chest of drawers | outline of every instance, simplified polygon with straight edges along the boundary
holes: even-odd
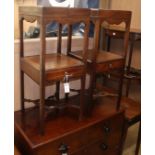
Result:
[[[87,155],[119,155],[121,150],[124,126],[124,111],[116,112],[114,111],[108,114],[104,113],[97,112],[97,111],[93,113],[91,117],[85,118],[84,120],[80,121],[75,120],[66,116],[54,119],[46,122],[45,135],[41,136],[37,133],[38,129],[36,120],[38,112],[38,109],[31,108],[33,109],[27,109],[25,117],[22,118],[21,111],[15,112],[15,143],[22,153],[28,155]]]

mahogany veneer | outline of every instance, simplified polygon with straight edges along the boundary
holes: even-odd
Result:
[[[81,120],[83,116],[84,99],[84,95],[86,72],[86,61],[88,45],[89,22],[90,20],[90,10],[85,8],[65,8],[55,7],[33,6],[20,6],[19,9],[20,38],[20,64],[21,94],[21,108],[24,115],[25,108],[25,102],[31,102],[39,105],[39,116],[38,116],[40,127],[40,134],[44,135],[44,121],[46,113],[45,108],[45,87],[54,83],[55,81],[56,86],[56,90],[54,96],[58,102],[60,98],[60,82],[64,81],[68,82],[69,77],[70,79],[76,78],[80,79],[81,83],[79,111],[79,120]],[[40,48],[39,55],[36,55],[28,57],[24,56],[24,45],[23,30],[24,20],[32,23],[37,21],[40,27]],[[81,22],[85,24],[84,30],[83,41],[83,46],[82,50],[83,52],[82,61],[77,60],[70,57],[67,53],[71,50],[72,44],[72,25]],[[46,54],[46,25],[52,22],[56,22],[58,25],[57,34],[58,38],[57,43],[57,51],[50,51],[56,54]],[[24,74],[26,74],[39,85],[40,93],[40,98],[36,100],[28,99],[23,98],[25,94],[24,91]],[[66,50],[66,55],[62,54],[62,50],[61,46],[62,42],[62,31],[65,24],[68,30],[67,43],[66,47],[67,51]],[[69,96],[67,91],[65,95],[67,101]]]

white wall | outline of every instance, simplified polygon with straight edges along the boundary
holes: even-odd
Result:
[[[110,0],[110,9],[115,9],[124,10],[128,10],[132,11],[132,15],[131,28],[141,29],[141,0]]]

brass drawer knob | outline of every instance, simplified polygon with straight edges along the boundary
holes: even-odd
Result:
[[[103,127],[105,133],[109,133],[110,132],[110,128],[106,126]]]
[[[100,148],[104,151],[108,149],[108,146],[104,143],[103,142],[100,146]]]

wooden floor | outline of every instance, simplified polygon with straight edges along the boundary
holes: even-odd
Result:
[[[126,141],[125,143],[123,155],[134,155],[135,152],[133,151],[135,151],[136,143],[135,143],[137,139],[137,135],[139,126],[139,123],[138,123],[134,125],[129,128]],[[141,151],[139,151],[139,155],[141,155]]]

